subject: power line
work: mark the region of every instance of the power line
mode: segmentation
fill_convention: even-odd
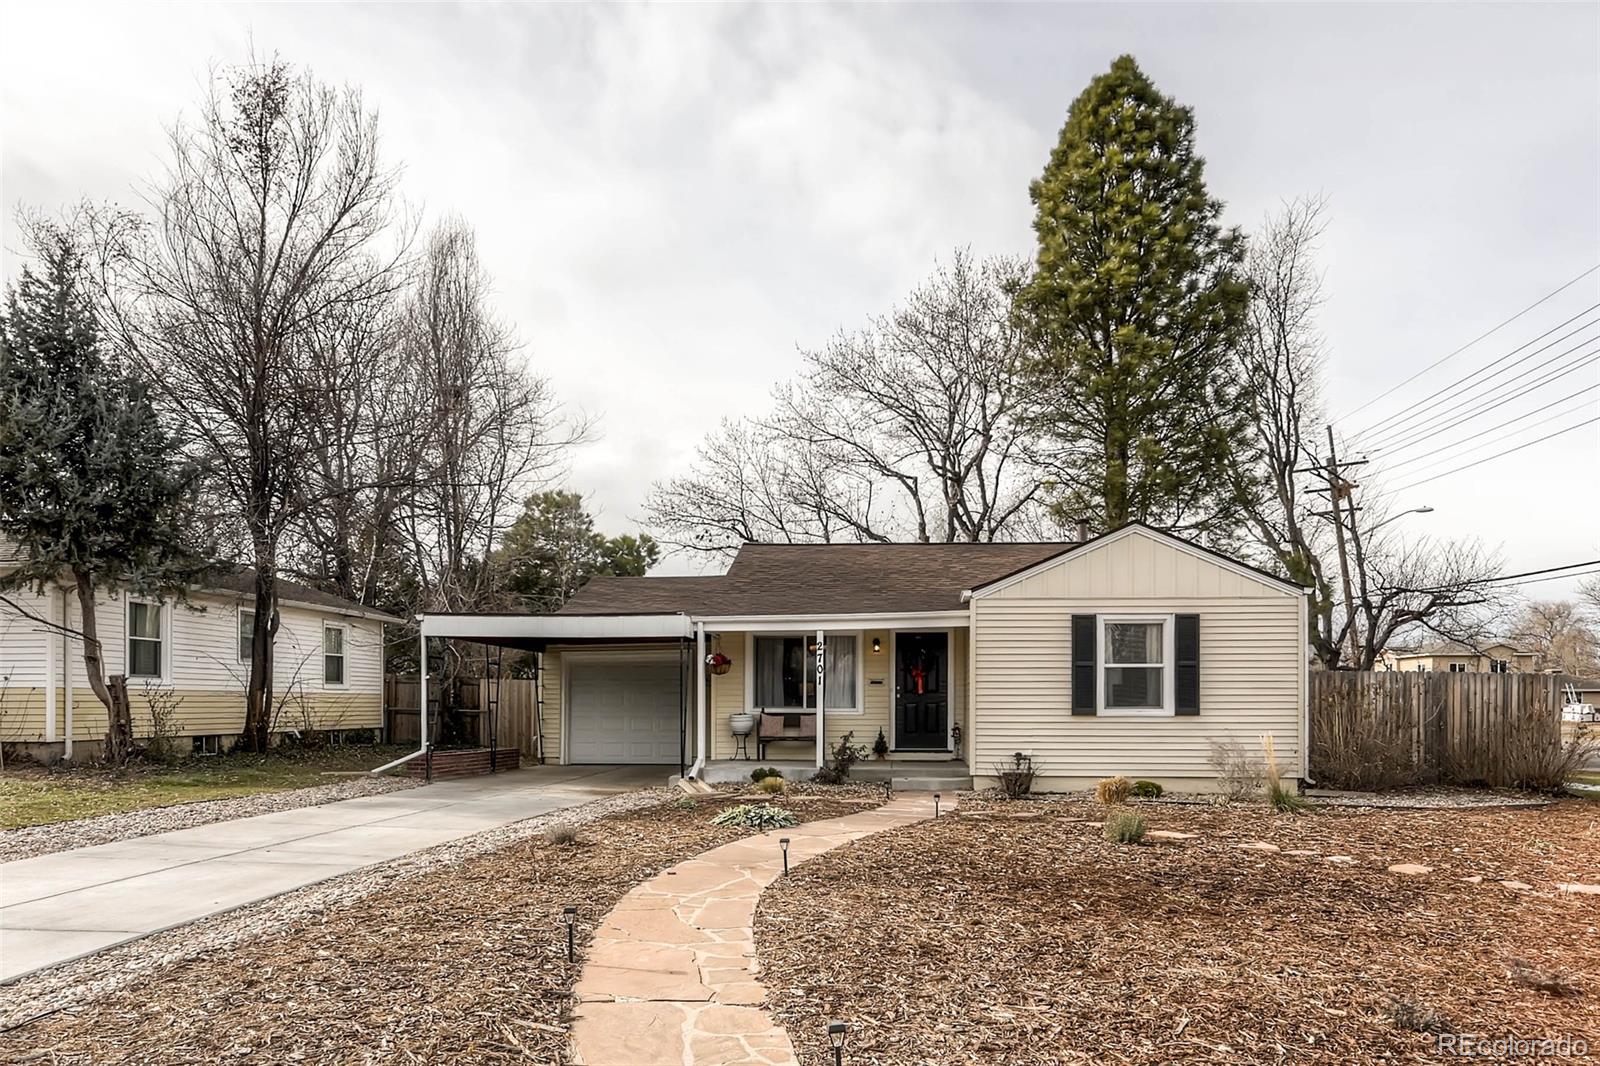
[[[1594,417],[1503,451],[1419,480],[1391,491],[1391,494],[1397,494],[1474,467],[1482,464],[1523,450],[1532,446],[1569,433],[1600,421],[1600,414]]]
[[[1594,559],[1508,575],[1500,575],[1471,582],[1475,584],[1496,584],[1504,582],[1543,575],[1555,575],[1560,576],[1559,572],[1585,567],[1600,566],[1600,559]]]
[[[1457,393],[1481,374],[1585,314],[1600,307],[1598,303],[1482,367],[1473,373],[1422,398],[1386,419],[1358,432],[1355,436],[1357,441],[1365,435],[1368,447],[1376,448],[1383,441],[1411,432],[1415,427],[1409,424],[1420,418],[1427,420],[1430,412],[1407,415],[1412,411],[1434,399],[1444,400]],[[1596,318],[1505,366],[1472,389],[1478,389],[1537,355],[1595,325],[1600,319]],[[1536,366],[1536,371],[1596,338],[1591,337]]]
[[[1590,570],[1580,571],[1574,573],[1560,574],[1509,583],[1498,586],[1504,588],[1514,588],[1541,582],[1556,580],[1567,580],[1600,575],[1600,568]]]
[[[1444,356],[1333,421],[1338,422],[1349,418],[1384,398],[1498,331],[1600,269],[1600,264],[1596,264],[1484,333]]]
[[[1440,447],[1413,457],[1396,461],[1382,468],[1386,472],[1405,466],[1452,449],[1486,434],[1532,417],[1575,398],[1600,389],[1600,381],[1578,391],[1559,398],[1545,405]],[[1499,440],[1503,440],[1523,430],[1519,429],[1477,447],[1484,447]],[[1440,432],[1452,427],[1447,426],[1441,428]],[[1600,360],[1600,353],[1595,357]]]

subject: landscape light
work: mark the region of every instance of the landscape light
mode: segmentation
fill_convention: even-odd
[[[845,1044],[848,1032],[848,1025],[841,1021],[831,1021],[827,1027],[827,1032],[829,1045],[832,1049],[835,1066],[842,1066],[842,1051]]]
[[[788,857],[790,838],[784,837],[779,840],[780,847],[782,852],[783,862],[783,874],[786,878],[789,872]]]
[[[577,918],[577,908],[573,906],[566,906],[563,911],[563,922],[566,926],[567,938],[567,954],[569,963],[575,961],[575,926]]]
[[[933,794],[934,808],[934,817],[938,819],[940,808],[940,794],[937,792]]]

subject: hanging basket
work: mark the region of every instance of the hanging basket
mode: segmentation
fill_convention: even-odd
[[[718,676],[726,675],[731,670],[732,662],[731,658],[719,652],[715,652],[706,657],[706,664],[711,674]]]

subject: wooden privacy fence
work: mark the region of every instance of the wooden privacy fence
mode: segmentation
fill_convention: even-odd
[[[1556,675],[1473,673],[1317,671],[1309,675],[1311,776],[1320,784],[1354,789],[1435,783],[1509,785],[1519,780],[1529,762],[1561,744],[1561,679]]]
[[[499,681],[499,703],[494,726],[497,747],[518,749],[525,758],[532,759],[538,755],[537,684],[532,679],[506,678]],[[402,745],[414,745],[420,741],[418,702],[419,686],[416,678],[391,675],[385,678],[385,700],[388,741]],[[487,719],[494,681],[470,681],[459,682],[455,703],[465,733],[464,742],[486,746],[490,739],[490,724]],[[430,688],[431,731],[436,738],[439,709],[438,694]]]

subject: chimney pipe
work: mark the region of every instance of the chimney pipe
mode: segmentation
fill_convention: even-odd
[[[1081,518],[1077,520],[1076,527],[1077,540],[1081,543],[1086,542],[1089,538],[1089,525],[1087,520]]]

